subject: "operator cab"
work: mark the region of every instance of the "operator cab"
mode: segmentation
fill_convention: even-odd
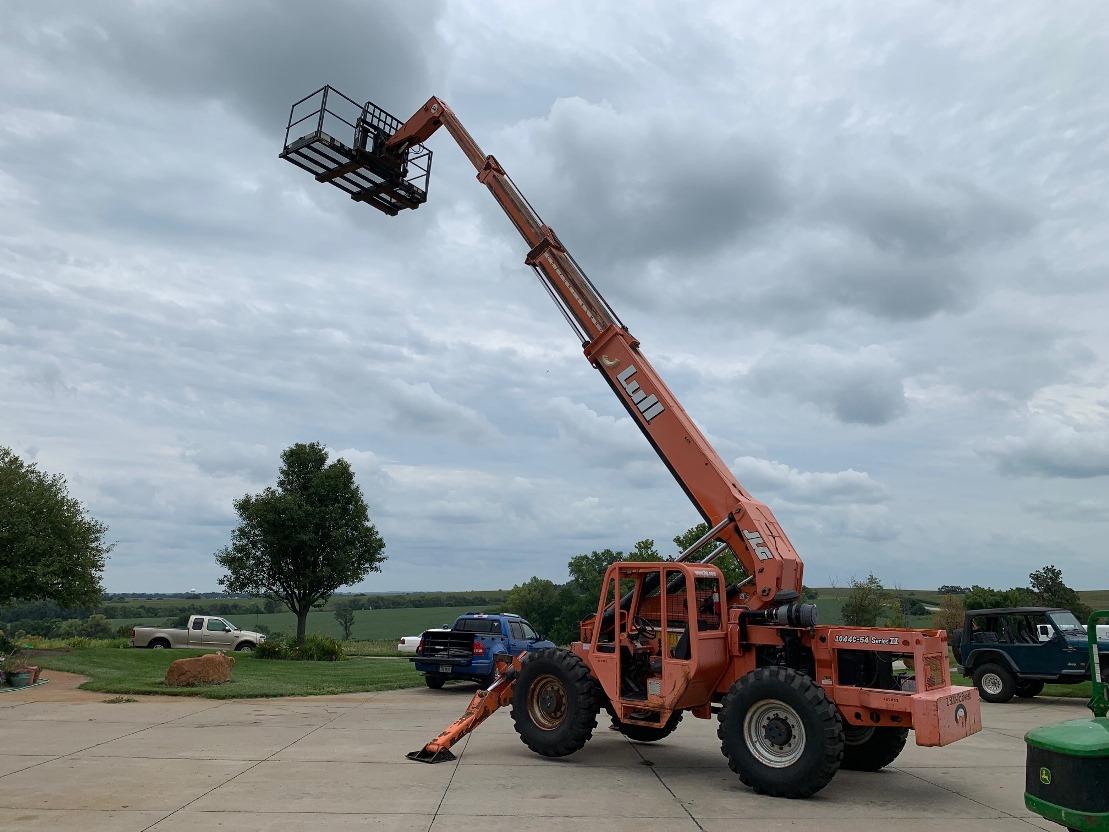
[[[673,711],[707,701],[715,682],[726,666],[727,656],[723,610],[725,591],[723,574],[716,566],[670,562],[615,563],[606,571],[598,613],[583,624],[581,651],[591,653],[590,662],[619,720],[652,725],[664,724]]]

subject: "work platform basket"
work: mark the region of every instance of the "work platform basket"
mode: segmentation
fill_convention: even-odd
[[[353,200],[366,203],[390,215],[395,215],[404,209],[414,209],[426,201],[433,152],[419,143],[400,153],[385,149],[385,143],[402,125],[401,121],[370,102],[359,104],[330,86],[325,86],[292,105],[281,157],[313,174],[318,182],[329,182],[349,194]]]

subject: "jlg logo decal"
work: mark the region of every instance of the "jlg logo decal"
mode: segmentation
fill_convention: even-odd
[[[654,394],[649,395],[639,387],[638,383],[630,378],[637,372],[635,365],[629,365],[616,376],[624,389],[648,423],[665,409]]]

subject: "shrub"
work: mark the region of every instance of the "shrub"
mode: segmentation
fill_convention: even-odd
[[[255,657],[261,659],[289,659],[287,642],[283,639],[277,638],[269,638],[266,641],[259,643],[254,652]]]
[[[343,660],[345,656],[342,644],[330,636],[322,635],[311,635],[306,638],[304,644],[291,646],[289,657],[300,660],[323,661],[338,661]]]
[[[342,644],[330,636],[312,635],[306,638],[304,645],[298,645],[294,638],[270,638],[258,646],[254,654],[256,658],[309,661],[339,661],[346,658]]]

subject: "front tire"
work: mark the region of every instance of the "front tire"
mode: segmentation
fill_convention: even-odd
[[[648,743],[658,741],[670,735],[678,726],[682,718],[683,714],[681,710],[673,712],[665,724],[660,727],[645,726],[632,723],[621,722],[614,714],[612,717],[612,727],[634,742]]]
[[[424,679],[426,686],[430,689],[437,690],[442,689],[445,683],[446,679],[445,675],[434,673],[428,673],[424,675]]]
[[[583,747],[593,734],[600,705],[596,692],[597,685],[588,668],[577,655],[562,649],[548,648],[528,654],[524,659],[513,692],[511,715],[515,729],[529,749],[542,756],[557,757],[567,756]]]
[[[790,798],[809,797],[827,785],[838,770],[844,755],[844,730],[837,711],[822,690],[808,677],[792,669],[778,666],[756,669],[739,679],[724,697],[720,713],[718,734],[722,752],[742,782],[761,794]]]
[[[249,642],[242,642],[235,647],[235,652],[247,653],[248,654],[253,653],[255,649],[255,645]]]
[[[998,664],[983,664],[976,669],[973,676],[974,683],[984,701],[992,703],[1004,703],[1010,701],[1016,692],[1016,680],[1008,669]]]
[[[848,770],[869,771],[877,771],[891,764],[899,755],[906,745],[908,729],[887,727],[845,726],[845,744],[844,755],[841,767]]]
[[[1021,698],[1030,699],[1042,693],[1045,683],[1037,680],[1031,680],[1018,682],[1015,692],[1017,696]]]

